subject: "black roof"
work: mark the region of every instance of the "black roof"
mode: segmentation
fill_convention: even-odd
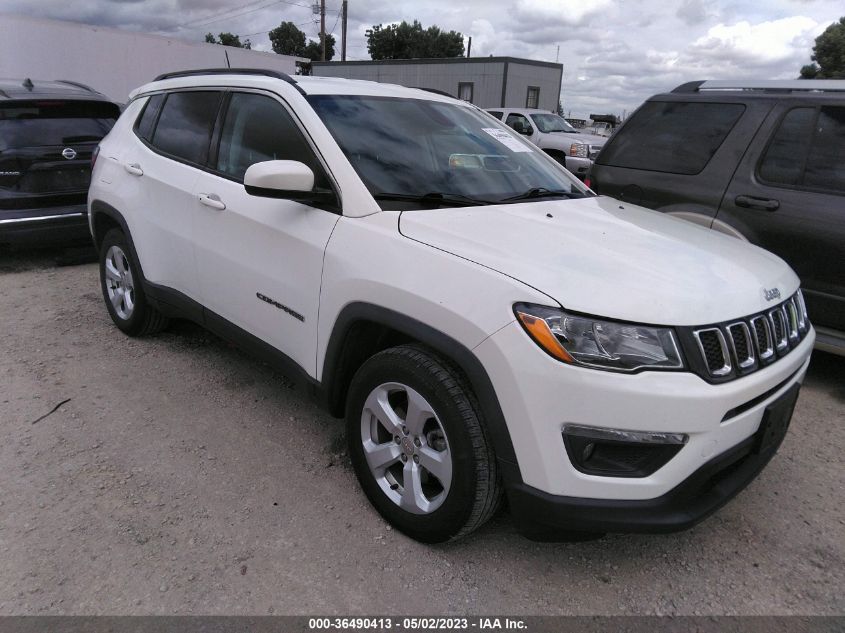
[[[78,99],[104,101],[110,101],[105,95],[84,84],[67,80],[60,80],[46,81],[27,79],[0,79],[0,100],[17,99]]]

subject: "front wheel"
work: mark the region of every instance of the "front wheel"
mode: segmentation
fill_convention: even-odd
[[[456,539],[478,528],[495,513],[501,498],[501,488],[494,456],[475,397],[462,375],[453,365],[427,349],[415,346],[399,346],[376,354],[359,369],[351,383],[347,407],[347,434],[353,467],[367,497],[385,519],[409,536],[423,542],[433,543]]]

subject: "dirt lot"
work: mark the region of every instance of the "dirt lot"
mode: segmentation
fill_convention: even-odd
[[[0,256],[0,614],[420,614],[424,613],[603,614],[840,614],[845,613],[845,468],[845,359],[816,353],[784,446],[762,476],[726,508],[692,531],[669,536],[614,536],[590,543],[536,544],[517,536],[506,513],[469,539],[447,546],[422,546],[391,530],[368,506],[348,465],[341,426],[292,389],[287,380],[195,326],[181,323],[153,339],[129,340],[111,325],[101,300],[95,264],[56,266],[54,254]],[[53,414],[32,423],[66,400]]]

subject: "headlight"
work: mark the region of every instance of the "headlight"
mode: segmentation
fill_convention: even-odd
[[[570,149],[570,156],[582,157],[584,158],[588,157],[588,146],[582,143],[575,142],[571,144]]]
[[[683,365],[677,340],[672,329],[607,321],[585,316],[569,314],[560,309],[528,304],[516,304],[513,308],[518,319],[532,339],[550,355],[566,363],[613,370],[631,372],[641,369],[682,369]]]

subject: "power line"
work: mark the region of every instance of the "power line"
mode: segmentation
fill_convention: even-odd
[[[288,0],[274,0],[267,4],[251,9],[230,15],[220,17],[203,22],[199,24],[194,24],[193,28],[203,27],[211,24],[225,20],[229,20],[258,11],[266,9],[274,5],[281,3],[299,7],[310,8],[310,5],[306,5]]]
[[[208,20],[212,18],[220,16],[251,6],[268,1],[266,0],[254,0],[233,8],[225,9],[225,10],[212,13],[201,18],[194,19],[180,25],[176,28],[181,28],[190,25]]]

